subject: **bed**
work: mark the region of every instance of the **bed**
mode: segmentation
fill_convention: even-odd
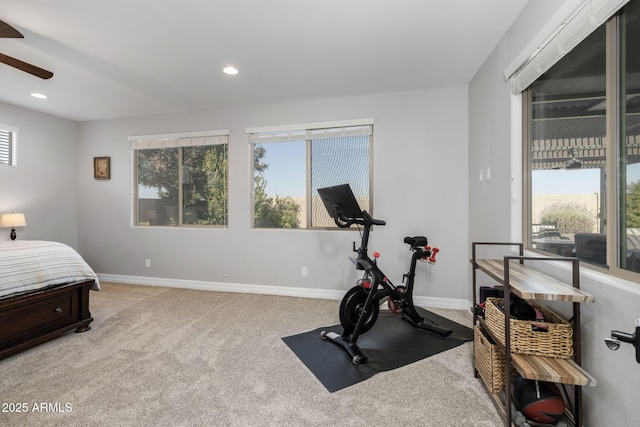
[[[75,250],[62,243],[47,241],[0,241],[0,359],[60,336],[72,330],[83,332],[90,329],[90,324],[93,320],[89,310],[89,292],[100,290],[100,285],[96,274]]]

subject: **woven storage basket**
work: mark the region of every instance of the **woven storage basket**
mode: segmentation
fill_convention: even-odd
[[[571,358],[573,354],[573,330],[570,324],[552,311],[533,302],[529,301],[531,305],[542,312],[545,322],[533,321],[526,321],[511,319],[511,346],[511,352],[517,354],[532,355],[556,358]],[[485,323],[499,342],[504,346],[505,324],[505,314],[496,306],[503,301],[498,298],[487,298],[485,309]]]
[[[495,394],[500,392],[505,386],[505,356],[501,349],[484,333],[480,327],[476,325],[474,328],[474,365],[480,376],[491,393]]]

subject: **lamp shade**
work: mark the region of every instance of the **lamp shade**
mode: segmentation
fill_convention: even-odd
[[[23,213],[12,213],[8,214],[4,214],[0,215],[0,227],[7,228],[21,227],[26,226],[26,221],[25,217]]]

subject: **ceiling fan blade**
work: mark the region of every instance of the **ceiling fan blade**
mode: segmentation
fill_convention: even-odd
[[[10,25],[0,20],[0,38],[24,38],[24,37],[20,32]]]
[[[0,53],[0,62],[1,62],[18,69],[43,79],[48,79],[52,77],[53,73],[33,65],[14,58]]]

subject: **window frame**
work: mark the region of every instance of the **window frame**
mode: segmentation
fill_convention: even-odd
[[[606,63],[605,90],[606,125],[605,144],[606,160],[604,170],[605,179],[603,187],[605,192],[604,215],[606,222],[604,229],[606,237],[606,266],[604,267],[584,262],[583,267],[612,276],[635,282],[640,284],[640,272],[622,268],[620,259],[622,239],[627,239],[622,229],[623,222],[621,217],[625,200],[620,183],[621,135],[621,96],[622,90],[620,86],[621,47],[620,32],[621,14],[624,13],[624,8],[605,21],[606,47],[605,59]],[[530,85],[522,93],[522,186],[523,200],[522,222],[522,240],[527,250],[544,255],[555,256],[547,252],[533,247],[531,234],[532,220],[532,193],[531,122],[531,113],[532,93]]]
[[[230,132],[227,128],[222,130],[200,131],[173,133],[129,136],[131,154],[132,176],[131,182],[132,188],[132,209],[131,226],[138,228],[165,228],[172,229],[189,228],[212,229],[227,229],[229,225],[229,166],[230,162],[229,155],[229,138]],[[226,186],[226,220],[224,225],[194,224],[182,224],[183,220],[183,149],[188,147],[205,146],[214,146],[217,145],[225,145],[227,167]],[[178,148],[178,154],[178,200],[178,220],[176,225],[161,224],[149,225],[139,225],[139,195],[137,150],[158,149],[162,148]],[[208,138],[221,139],[218,143],[207,142]]]
[[[275,126],[256,127],[246,128],[245,132],[248,137],[250,162],[253,166],[255,146],[260,144],[286,142],[286,139],[269,141],[252,141],[252,134],[266,134],[278,132],[297,134],[302,135],[319,131],[332,129],[369,126],[371,130],[368,136],[368,195],[369,205],[366,211],[373,216],[373,169],[374,161],[373,157],[374,125],[374,118],[350,120]],[[250,229],[255,230],[346,230],[335,226],[313,226],[312,210],[312,160],[311,156],[312,150],[312,140],[321,138],[312,138],[306,137],[302,139],[294,139],[305,143],[305,184],[306,226],[297,228],[279,228],[255,227],[255,170],[251,166],[250,173],[250,207],[251,211],[250,218]]]

